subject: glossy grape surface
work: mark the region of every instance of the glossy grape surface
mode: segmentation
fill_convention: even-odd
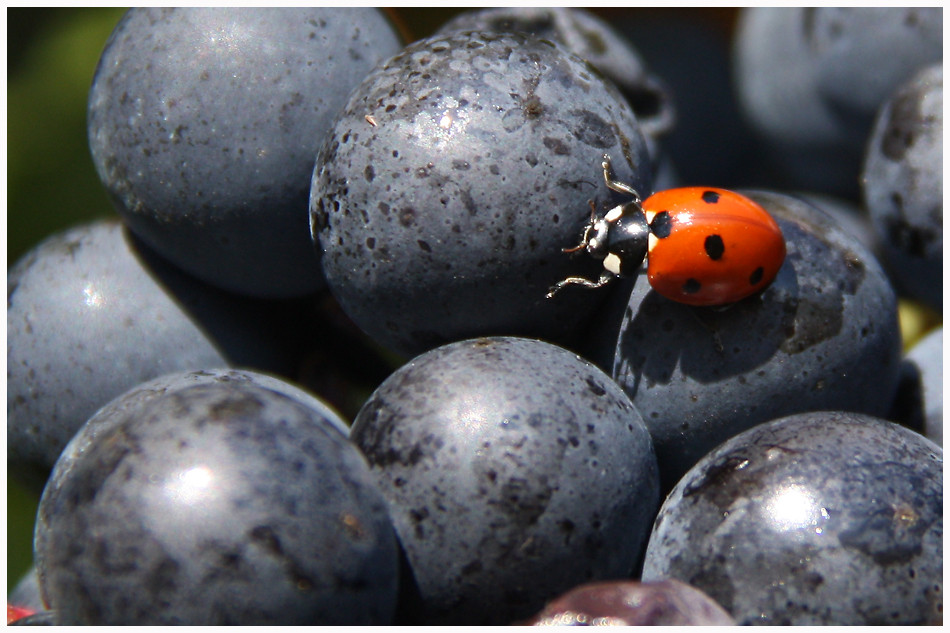
[[[386,624],[392,619],[396,599],[397,547],[385,507],[363,457],[322,413],[278,392],[246,383],[220,381],[171,390],[151,399],[131,391],[128,407],[119,401],[103,409],[72,441],[60,459],[40,502],[35,545],[40,586],[46,603],[56,609],[63,624],[167,625],[172,624]]]
[[[830,625],[932,624],[942,622],[942,515],[942,449],[926,438],[894,423],[855,413],[819,412],[786,417],[757,427],[730,439],[695,465],[676,486],[662,506],[651,535],[643,570],[644,581],[673,577],[705,591],[734,616],[739,624]]]

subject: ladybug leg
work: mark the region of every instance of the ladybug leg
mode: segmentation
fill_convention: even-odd
[[[603,158],[602,166],[604,179],[607,187],[614,191],[628,195],[632,197],[638,206],[642,203],[642,199],[637,191],[633,187],[612,178],[611,173],[612,169],[609,155],[605,154]]]
[[[546,298],[552,298],[559,291],[567,285],[579,285],[591,289],[596,289],[607,285],[615,279],[616,275],[608,271],[604,270],[597,281],[593,281],[582,277],[575,276],[566,278],[558,282],[550,288],[549,292],[546,294]]]

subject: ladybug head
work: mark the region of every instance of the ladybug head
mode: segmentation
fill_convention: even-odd
[[[585,245],[586,252],[596,259],[604,259],[608,254],[608,239],[610,232],[610,224],[603,217],[593,219],[585,228],[581,244]]]

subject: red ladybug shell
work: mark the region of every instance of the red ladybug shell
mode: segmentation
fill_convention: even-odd
[[[677,302],[700,306],[720,305],[738,301],[767,287],[775,277],[784,260],[786,252],[784,238],[778,225],[765,209],[747,197],[728,190],[706,187],[687,187],[661,191],[646,199],[641,205],[651,228],[647,270],[649,282],[658,293]]]

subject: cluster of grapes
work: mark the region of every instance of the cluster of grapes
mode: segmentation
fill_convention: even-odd
[[[96,169],[121,218],[88,223],[51,236],[18,261],[8,273],[8,466],[10,475],[41,494],[35,529],[35,567],[8,597],[8,621],[20,624],[930,624],[942,621],[942,443],[941,328],[903,355],[897,299],[907,297],[939,312],[942,301],[942,13],[941,9],[748,9],[740,12],[732,66],[741,107],[768,159],[735,181],[742,186],[772,172],[824,192],[848,191],[835,178],[862,183],[865,213],[841,210],[837,200],[782,188],[645,195],[680,185],[678,143],[709,164],[752,137],[693,134],[689,100],[672,99],[678,76],[661,74],[635,50],[637,12],[617,12],[614,27],[593,13],[571,9],[497,9],[463,12],[423,39],[401,37],[389,14],[372,8],[143,8],[125,13],[103,49],[87,102],[89,143]],[[749,217],[729,216],[741,201],[769,218],[768,276],[735,272]],[[734,295],[735,279],[702,280],[715,305],[688,303],[696,279],[672,287],[675,264],[720,266],[755,288]],[[687,230],[706,241],[698,256],[688,249]],[[703,43],[675,37],[686,55]]]

